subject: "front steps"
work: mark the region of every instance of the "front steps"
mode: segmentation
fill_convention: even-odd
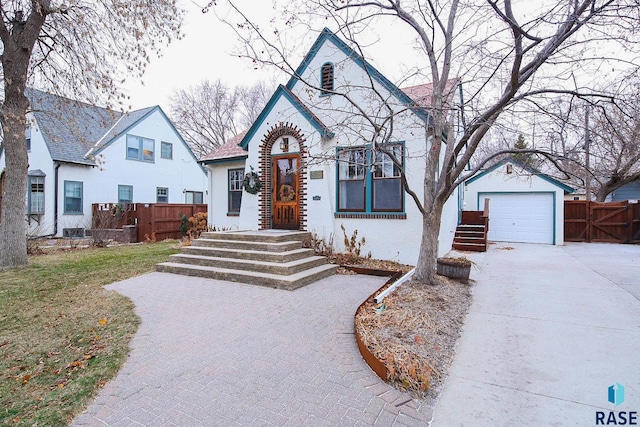
[[[171,255],[168,262],[156,265],[157,271],[252,284],[281,289],[293,290],[333,274],[339,266],[327,263],[326,258],[314,255],[313,249],[303,248],[303,240],[311,236],[309,232],[272,230],[257,231],[211,232],[203,233],[201,238],[194,240],[191,246],[183,247],[180,254]]]
[[[456,250],[485,252],[487,249],[487,231],[485,225],[471,224],[461,224],[456,229],[456,230],[452,247]]]

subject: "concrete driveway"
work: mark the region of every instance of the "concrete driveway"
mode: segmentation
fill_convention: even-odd
[[[477,280],[474,297],[457,350],[439,401],[435,408],[432,426],[598,426],[598,417],[612,425],[610,411],[620,425],[622,411],[629,425],[629,411],[640,415],[640,245],[632,245],[567,243],[564,247],[520,244],[494,244],[487,253],[474,255],[479,268],[472,273]],[[617,383],[625,386],[624,401],[618,405],[608,402],[608,388]]]
[[[129,358],[115,379],[107,384],[85,413],[74,419],[74,426],[135,425],[158,426],[221,426],[240,425],[263,426],[366,426],[375,425],[424,426],[432,418],[431,410],[380,380],[363,361],[357,349],[353,332],[353,316],[358,305],[385,282],[385,277],[336,275],[292,292],[242,284],[161,273],[152,273],[108,286],[132,299],[143,322],[131,343],[132,350]]]

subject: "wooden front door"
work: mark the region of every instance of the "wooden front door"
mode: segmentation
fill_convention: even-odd
[[[273,212],[272,228],[277,229],[290,229],[295,230],[299,229],[299,176],[300,156],[296,154],[282,155],[273,158],[272,176],[273,184],[272,204]]]

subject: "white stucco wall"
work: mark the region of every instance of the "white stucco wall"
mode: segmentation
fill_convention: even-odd
[[[463,210],[483,210],[484,206],[479,206],[479,195],[489,193],[511,194],[520,193],[551,193],[554,197],[554,239],[556,245],[564,245],[564,189],[538,175],[533,175],[516,164],[506,163],[487,173],[472,182],[468,182],[464,187],[463,196]],[[512,164],[512,173],[507,174],[507,164]],[[488,209],[491,213],[491,205]]]
[[[209,225],[218,229],[225,229],[236,230],[240,229],[239,225],[240,219],[239,215],[229,215],[228,210],[228,171],[231,169],[245,169],[245,160],[237,160],[212,164],[206,167],[208,175],[209,198],[207,199],[209,218]],[[242,200],[243,204],[248,193],[243,191]]]

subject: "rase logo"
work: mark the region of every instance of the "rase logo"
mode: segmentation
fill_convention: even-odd
[[[618,406],[624,402],[624,386],[616,382],[616,385],[611,385],[608,389],[608,401]]]
[[[629,411],[631,412],[621,411],[617,412],[611,411],[607,412],[601,411],[596,411],[596,425],[637,425],[638,416],[636,411]],[[608,401],[617,407],[623,403],[625,399],[625,389],[623,385],[616,382],[616,384],[608,387]]]

